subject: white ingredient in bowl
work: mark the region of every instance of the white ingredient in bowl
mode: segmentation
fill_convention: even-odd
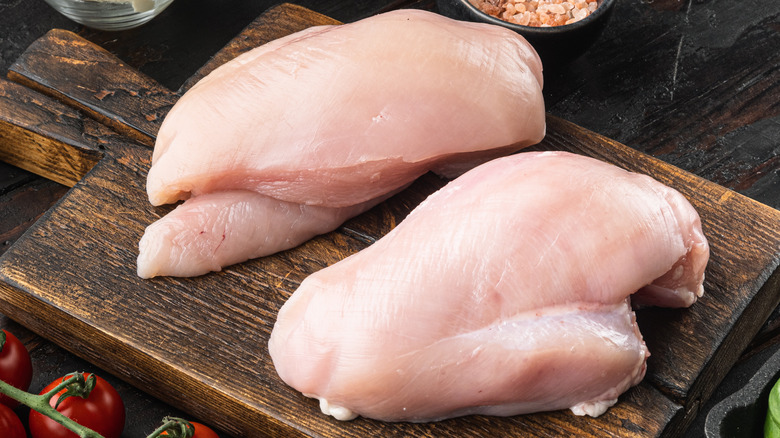
[[[153,9],[155,5],[155,0],[89,0],[92,1],[112,3],[131,3],[135,12],[143,12],[148,11]]]

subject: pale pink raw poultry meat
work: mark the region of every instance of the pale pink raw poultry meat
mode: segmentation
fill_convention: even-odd
[[[151,204],[160,205],[208,193],[214,196],[236,190],[250,190],[282,202],[352,209],[357,204],[370,202],[398,190],[429,170],[452,177],[475,165],[541,141],[545,132],[541,61],[531,46],[515,33],[496,26],[461,22],[421,10],[400,10],[378,15],[348,25],[315,27],[274,41],[240,56],[215,70],[189,90],[168,113],[159,132],[146,185]],[[197,275],[196,271],[182,274],[168,266],[143,266],[138,272],[158,272],[163,275]],[[138,263],[164,263],[165,256],[142,254]],[[236,254],[230,260],[248,259],[250,254]],[[170,262],[184,267],[187,259]],[[150,245],[155,248],[167,248],[171,245]]]
[[[597,160],[563,152],[530,152],[497,159],[473,169],[429,197],[390,233],[362,251],[307,277],[282,307],[269,342],[269,350],[279,376],[294,389],[319,400],[322,411],[344,420],[358,415],[388,421],[429,421],[470,414],[509,415],[570,408],[575,414],[601,415],[619,396],[644,377],[648,352],[636,323],[629,297],[642,288],[645,301],[660,305],[689,306],[701,295],[709,248],[696,211],[681,194],[647,176],[631,173]],[[660,287],[644,288],[662,277]]]
[[[221,267],[272,254],[281,250],[292,248],[317,235],[333,230],[347,219],[372,207],[376,202],[364,203],[349,207],[338,208],[306,205],[281,201],[251,191],[238,190],[203,195],[192,198],[158,221],[148,227],[139,243],[138,275],[144,279],[162,275],[195,276],[212,271],[219,271]]]
[[[419,10],[397,10],[345,25],[311,29],[246,53],[215,70],[186,93],[167,115],[158,134],[147,182],[148,197],[155,206],[199,194],[228,189],[250,189],[285,201],[339,207],[366,201],[406,184],[425,172],[466,153],[469,162],[512,150],[541,141],[545,127],[541,64],[536,52],[521,36],[500,27],[452,20],[437,14]]]

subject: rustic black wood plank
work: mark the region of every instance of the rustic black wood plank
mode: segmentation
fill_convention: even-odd
[[[15,180],[15,184],[4,186],[4,190],[0,190],[0,256],[4,253],[19,237],[65,194],[67,187],[49,180],[38,178],[33,178],[33,175],[20,169],[13,169],[9,166],[0,163],[0,174],[6,170],[8,176],[19,175],[24,177]]]
[[[780,34],[776,30],[780,15],[780,3],[755,0],[736,2],[707,2],[664,0],[650,2],[634,0],[618,2],[613,17],[600,39],[587,55],[560,72],[545,76],[545,95],[548,109],[551,113],[750,197],[774,208],[780,208],[780,159],[776,149],[780,136]]]
[[[0,196],[4,195],[25,184],[37,178],[34,175],[16,167],[2,162],[0,162]]]

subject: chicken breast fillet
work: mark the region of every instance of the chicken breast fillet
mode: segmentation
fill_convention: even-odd
[[[156,206],[210,192],[240,189],[252,190],[286,202],[339,207],[365,202],[404,185],[431,169],[449,174],[540,141],[545,132],[541,61],[531,46],[518,34],[499,27],[453,20],[434,13],[418,10],[397,10],[345,25],[314,28],[288,36],[253,50],[221,66],[189,90],[171,109],[160,128],[147,181],[149,201]]]
[[[415,10],[398,10],[346,25],[315,27],[263,45],[221,66],[190,89],[168,113],[159,132],[147,181],[148,196],[154,206],[208,194],[208,202],[187,202],[146,230],[139,246],[138,274],[145,278],[157,275],[193,276],[219,270],[224,266],[284,250],[338,227],[342,222],[386,198],[429,170],[452,177],[478,164],[540,141],[545,133],[541,62],[532,47],[518,34],[496,27],[455,21],[433,13]]]
[[[319,398],[322,411],[344,420],[358,415],[386,421],[430,421],[470,414],[509,415],[569,408],[576,414],[601,415],[623,392],[643,379],[649,354],[636,324],[630,301],[631,294],[643,289],[644,303],[688,307],[701,295],[709,249],[696,211],[680,193],[650,178],[590,158],[562,152],[529,152],[494,160],[464,174],[425,200],[396,228],[368,248],[306,278],[280,310],[268,348],[279,376],[288,384],[309,397]]]

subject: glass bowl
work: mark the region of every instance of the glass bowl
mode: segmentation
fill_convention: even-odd
[[[44,0],[53,8],[71,20],[88,27],[101,30],[112,31],[124,30],[140,26],[155,17],[174,1],[172,0]]]

